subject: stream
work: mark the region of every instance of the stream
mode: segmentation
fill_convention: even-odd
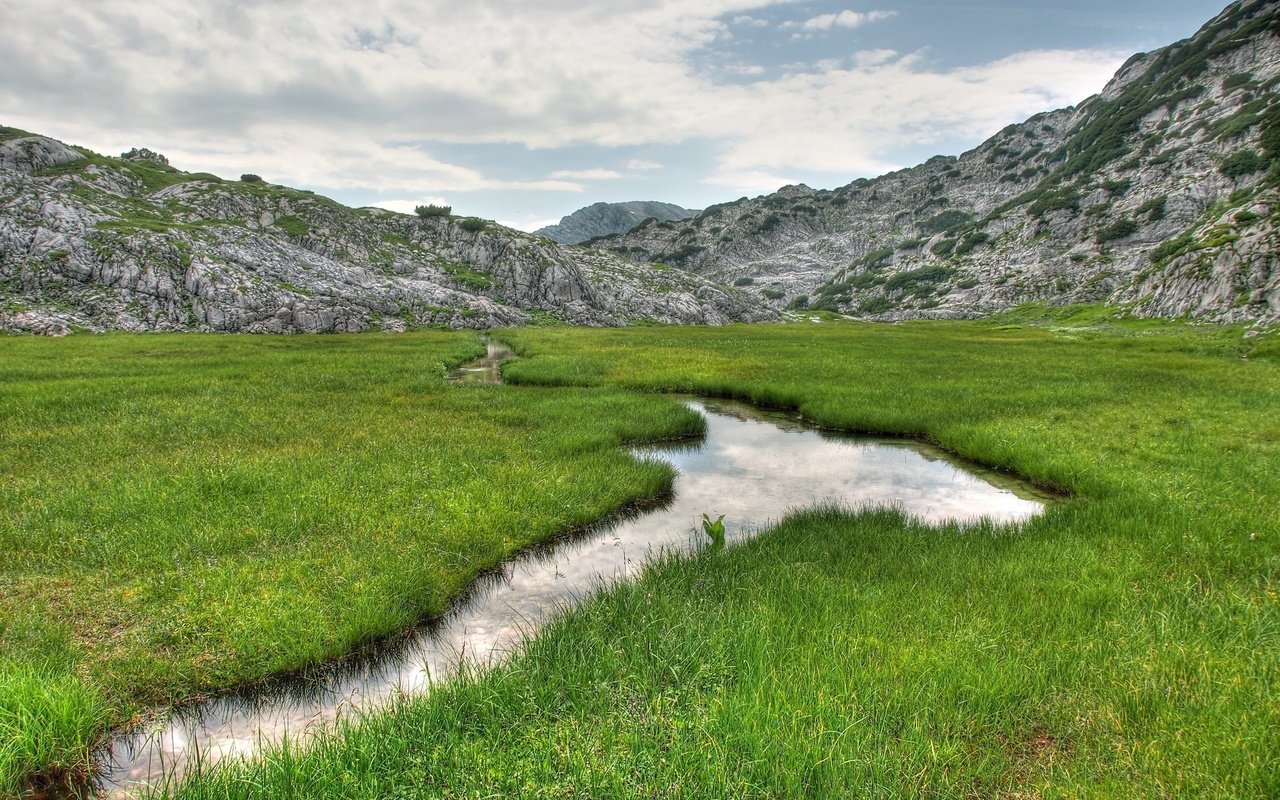
[[[836,434],[815,430],[793,413],[763,411],[740,403],[699,398],[681,398],[707,419],[706,437],[697,441],[632,448],[637,457],[663,460],[678,470],[671,498],[657,508],[617,516],[580,535],[524,551],[480,579],[442,618],[424,623],[405,635],[343,662],[176,709],[148,725],[116,737],[103,755],[96,789],[104,797],[125,797],[138,787],[179,779],[191,764],[253,754],[262,746],[287,738],[296,742],[344,717],[378,708],[396,697],[426,693],[432,682],[447,678],[463,659],[483,664],[502,658],[554,613],[579,602],[602,583],[633,576],[660,551],[691,551],[708,541],[697,527],[703,513],[723,514],[730,546],[770,527],[790,510],[821,503],[893,505],[926,521],[991,519],[1002,522],[1022,520],[1041,512],[1048,497],[1007,477],[964,465],[936,449],[917,442]],[[464,391],[493,391],[481,385],[501,382],[500,364],[512,355],[503,346],[491,343],[487,356],[452,373],[456,383],[482,386]]]

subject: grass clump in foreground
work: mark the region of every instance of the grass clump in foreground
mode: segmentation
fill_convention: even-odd
[[[172,791],[183,798],[461,796],[1275,797],[1280,791],[1280,709],[1275,700],[1280,664],[1280,417],[1280,379],[1273,345],[1242,343],[1239,331],[1092,319],[1088,325],[1026,328],[1000,323],[849,324],[609,331],[526,329],[510,335],[526,358],[508,366],[508,376],[529,382],[703,391],[793,407],[829,426],[925,436],[961,453],[1077,495],[1021,527],[921,527],[888,512],[809,511],[743,547],[655,565],[637,584],[615,588],[553,623],[517,657],[489,674],[470,676],[329,736],[307,751],[279,750],[246,765],[223,767]]]
[[[475,334],[425,332],[395,336],[269,337],[122,335],[0,339],[0,795],[7,795],[32,774],[76,776],[88,770],[88,746],[114,724],[147,708],[344,655],[365,641],[399,632],[420,616],[441,611],[475,574],[529,544],[598,519],[628,502],[653,498],[670,489],[670,468],[636,461],[618,448],[623,442],[688,436],[703,430],[700,417],[670,401],[607,389],[559,391],[455,387],[445,383],[445,368],[485,351]]]
[[[13,777],[36,773],[52,765],[58,765],[69,771],[72,779],[82,781],[88,777],[87,770],[92,748],[109,719],[101,697],[73,675],[31,664],[8,663],[0,672],[0,743],[0,776],[9,776],[1,787],[14,789]]]

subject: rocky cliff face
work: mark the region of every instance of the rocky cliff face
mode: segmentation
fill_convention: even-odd
[[[534,232],[563,244],[579,244],[598,237],[627,232],[648,218],[657,221],[673,221],[687,219],[699,213],[673,204],[651,201],[634,201],[621,203],[596,203],[562,218],[559,224],[542,228]]]
[[[0,329],[56,334],[74,330],[198,330],[284,333],[405,329],[412,326],[495,327],[553,318],[577,324],[610,326],[645,321],[712,324],[773,319],[778,315],[753,296],[681,271],[650,264],[638,265],[610,254],[566,247],[479,220],[448,217],[417,218],[376,209],[351,209],[319,196],[258,181],[227,182],[213,175],[181,173],[152,151],[136,150],[117,160],[24,132],[0,127]]]
[[[658,222],[594,243],[597,248],[641,261],[666,263],[747,288],[777,307],[820,307],[877,319],[978,316],[1028,301],[1116,303],[1142,315],[1184,316],[1226,321],[1280,322],[1280,272],[1277,268],[1280,211],[1280,8],[1273,1],[1244,0],[1234,3],[1191,39],[1129,61],[1101,94],[1076,107],[1044,114],[1006,129],[959,158],[937,157],[917,167],[824,192],[793,185],[772,195],[711,207],[686,223]]]

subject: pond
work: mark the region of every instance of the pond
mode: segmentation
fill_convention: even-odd
[[[637,457],[664,460],[678,471],[671,497],[656,507],[611,519],[584,533],[523,552],[479,580],[448,614],[349,661],[175,710],[153,724],[114,739],[104,757],[99,789],[103,795],[122,796],[138,786],[180,777],[195,757],[206,764],[231,756],[251,755],[264,743],[305,740],[309,732],[352,713],[371,710],[400,696],[425,693],[433,682],[447,678],[463,659],[484,664],[502,658],[553,614],[580,601],[602,583],[634,576],[655,554],[665,551],[688,551],[707,545],[699,526],[702,513],[724,517],[729,545],[756,535],[795,509],[826,502],[847,506],[890,505],[929,522],[988,518],[1002,523],[1023,520],[1040,512],[1049,498],[1009,478],[960,464],[940,451],[917,442],[853,436],[814,430],[794,414],[762,411],[740,403],[683,398],[708,420],[704,439],[632,449]],[[494,345],[484,360],[454,373],[466,384],[500,381],[499,364],[511,354]]]

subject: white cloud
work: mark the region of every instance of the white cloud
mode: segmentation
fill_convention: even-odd
[[[856,64],[861,67],[872,67],[881,65],[893,59],[898,55],[897,51],[890,49],[873,49],[875,50],[859,51],[853,55]]]
[[[369,204],[373,207],[380,208],[403,214],[412,214],[418,206],[429,205],[446,206],[450,205],[444,197],[427,197],[417,200],[389,200],[379,201]]]
[[[517,230],[528,232],[533,232],[542,228],[560,223],[560,218],[523,218],[517,219],[497,220],[498,224]]]
[[[791,21],[784,23],[782,27],[787,28],[798,28],[808,31],[827,31],[836,28],[854,29],[870,23],[889,19],[896,16],[898,12],[877,10],[868,12],[857,12],[850,10],[843,10],[837,13],[829,13],[815,16],[799,22]]]
[[[804,24],[805,28],[813,29],[844,28],[859,28],[870,22],[879,22],[883,19],[890,19],[897,16],[897,12],[850,12],[850,10],[846,10],[837,14],[827,14],[807,20]]]
[[[155,2],[151,0],[66,0],[50,15],[46,0],[0,0],[0,108],[11,110],[4,121],[111,153],[145,145],[165,153],[180,167],[232,176],[255,171],[270,180],[342,190],[375,189],[400,198],[482,191],[581,192],[613,170],[560,170],[541,180],[515,161],[468,160],[484,168],[456,164],[468,147],[498,145],[537,149],[673,145],[694,141],[711,153],[710,180],[735,187],[814,170],[854,175],[890,168],[886,153],[947,138],[980,137],[1035,112],[1079,101],[1100,87],[1124,58],[1114,52],[1036,51],[965,69],[927,70],[920,60],[873,50],[847,61],[781,71],[748,83],[716,80],[704,59],[732,21],[788,0],[640,0],[624,5],[572,0],[520,3],[510,0],[310,0],[305,14],[274,0]],[[812,32],[860,26],[894,13],[842,11],[797,23]]]
[[[613,180],[625,177],[620,173],[614,170],[603,168],[594,168],[583,170],[559,170],[552,173],[550,178],[566,180]]]
[[[1077,102],[1099,86],[1121,61],[1116,54],[1068,51],[1037,51],[966,69],[938,72],[921,69],[917,58],[906,57],[871,66],[851,66],[819,72],[796,72],[771,81],[739,87],[735,98],[719,112],[737,120],[742,130],[751,132],[731,139],[710,180],[727,185],[747,185],[741,176],[779,170],[833,171],[853,175],[874,175],[902,167],[880,155],[907,144],[924,145],[951,138],[979,138],[1036,112]]]
[[[631,159],[627,164],[627,169],[634,171],[650,171],[662,169],[663,165],[654,161],[642,159]]]
[[[722,169],[703,181],[709,184],[728,187],[736,190],[754,194],[771,192],[783,186],[798,183],[796,179],[761,170],[748,170]]]
[[[734,17],[731,22],[734,25],[759,28],[768,27],[769,23],[767,20],[754,17],[747,15],[740,15]]]

